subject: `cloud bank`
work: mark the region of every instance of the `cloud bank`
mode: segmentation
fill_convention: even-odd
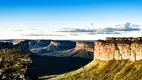
[[[140,27],[142,26],[138,25],[136,25],[129,23],[131,22],[125,22],[127,23],[120,24],[114,25],[116,26],[111,26],[100,28],[101,29],[95,28],[86,28],[88,29],[84,28],[80,29],[76,28],[72,29],[66,28],[64,28],[58,31],[59,32],[93,32],[97,34],[110,34],[114,33],[119,34],[119,32],[133,31],[140,31],[141,30]],[[91,22],[89,25],[88,23],[88,26],[93,25]]]
[[[64,28],[51,31],[47,30],[44,30],[40,29],[42,30],[37,29],[29,30],[13,30],[1,31],[0,34],[1,34],[0,37],[1,37],[0,39],[45,39],[62,40],[90,40],[105,39],[105,37],[141,37],[142,31],[142,26],[137,24],[133,24],[129,22],[125,22],[127,23],[113,25],[113,26],[100,27],[99,29],[94,27],[93,23],[85,24],[87,25],[82,28]]]

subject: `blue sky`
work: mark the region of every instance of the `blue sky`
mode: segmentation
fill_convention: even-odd
[[[136,24],[140,24],[141,26],[142,16],[142,0],[0,0],[0,27],[3,29],[46,29],[65,28],[83,28],[85,24],[89,23],[93,23],[95,28],[97,26],[101,27],[108,24],[116,24],[118,23],[127,21]]]

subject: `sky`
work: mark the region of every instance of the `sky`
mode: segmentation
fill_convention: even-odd
[[[142,0],[0,0],[0,28],[3,29],[48,29],[67,28],[82,28],[87,24],[91,23],[95,26],[92,27],[103,27],[107,25],[116,24],[122,22],[130,22],[134,24],[142,25]]]

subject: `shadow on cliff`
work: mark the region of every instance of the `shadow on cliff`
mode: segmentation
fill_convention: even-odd
[[[76,57],[58,57],[44,56],[34,55],[32,56],[33,64],[34,71],[37,76],[41,76],[50,75],[60,74],[72,71],[82,67],[83,66],[87,64],[91,61],[92,61],[92,59],[88,59]]]

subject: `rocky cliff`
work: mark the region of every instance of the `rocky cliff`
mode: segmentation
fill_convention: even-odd
[[[94,51],[94,42],[87,42],[77,41],[76,44],[76,49],[82,50],[86,50],[92,52]]]
[[[14,39],[13,41],[13,45],[19,44],[20,43],[26,40],[24,39]]]
[[[94,49],[94,59],[97,59],[106,61],[114,59],[116,60],[129,59],[132,61],[139,60],[141,60],[142,58],[142,38],[106,38],[106,40],[105,41],[101,40],[95,41],[94,44],[95,44],[94,47],[95,51]]]

